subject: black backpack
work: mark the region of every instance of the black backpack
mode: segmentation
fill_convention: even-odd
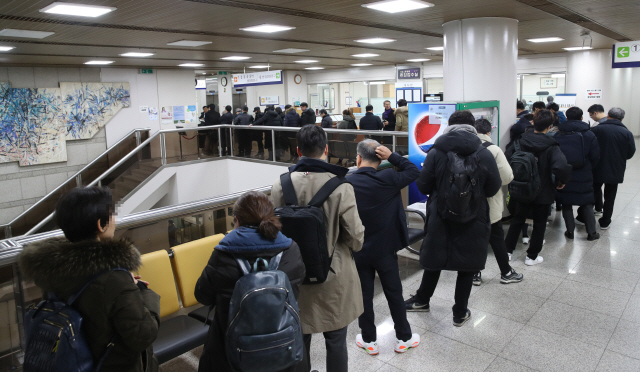
[[[284,272],[277,270],[283,253],[282,252],[267,261],[259,257],[252,268],[248,260],[235,256],[236,260],[244,275],[236,282],[229,306],[229,322],[225,345],[228,361],[234,371],[251,372],[272,372],[281,371],[300,362],[304,351],[302,331],[299,315],[299,308],[288,277]]]
[[[486,146],[479,146],[478,150],[467,156],[463,156],[451,151],[447,153],[448,161],[448,179],[439,184],[443,189],[438,191],[438,210],[440,215],[443,219],[455,222],[464,223],[471,221],[476,217],[480,206],[479,194],[477,189],[481,175],[481,170],[479,164],[478,153]]]
[[[275,215],[279,217],[282,225],[282,233],[296,242],[299,247],[306,270],[305,284],[320,284],[325,282],[331,269],[331,263],[335,247],[330,257],[327,243],[325,214],[321,207],[334,190],[343,183],[349,183],[344,177],[333,177],[318,191],[306,206],[298,206],[296,193],[292,182],[290,173],[286,173],[280,176],[284,199],[286,206],[275,209]]]
[[[559,144],[561,149],[567,160],[567,163],[571,165],[573,169],[579,169],[584,167],[585,163],[585,153],[584,138],[582,132],[570,132],[566,133],[560,132],[555,138]],[[576,148],[580,148],[580,152],[572,151]]]
[[[519,140],[514,142],[514,147],[515,151],[509,162],[513,172],[514,178],[512,182],[508,185],[508,188],[511,200],[524,203],[531,203],[536,199],[540,191],[541,181],[538,168],[537,159],[533,153],[522,151]]]

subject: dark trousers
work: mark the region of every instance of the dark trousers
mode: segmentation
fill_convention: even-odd
[[[506,275],[511,271],[511,267],[509,263],[508,255],[504,239],[504,232],[501,221],[499,221],[491,225],[491,231],[489,241],[491,247],[494,253],[495,257],[500,269],[502,275]]]
[[[536,259],[542,248],[546,226],[547,219],[550,209],[550,204],[531,204],[517,203],[516,208],[516,213],[511,222],[505,241],[507,252],[513,253],[524,224],[528,216],[533,219],[533,227],[529,244],[529,248],[526,255],[531,259]]]
[[[221,137],[220,141],[221,141],[222,152],[223,156],[231,155],[231,149],[229,139],[230,141],[229,130],[229,129],[224,128],[220,130]]]
[[[578,215],[585,224],[588,235],[593,235],[596,231],[595,218],[593,209],[593,205],[589,204],[587,205],[583,205],[578,208]],[[563,217],[565,222],[566,230],[570,232],[574,232],[575,228],[575,223],[573,211],[573,206],[564,204],[562,207],[562,211]]]
[[[362,331],[362,335],[364,342],[372,342],[377,340],[374,309],[373,304],[375,275],[377,271],[389,307],[394,324],[397,339],[404,341],[408,341],[412,335],[410,326],[407,319],[397,258],[395,253],[379,257],[364,257],[357,255],[355,260],[360,280],[362,291],[364,307],[364,312],[359,318],[359,325]]]
[[[595,210],[603,212],[603,216],[599,220],[601,225],[608,225],[611,223],[611,219],[613,212],[615,199],[617,194],[618,184],[610,184],[596,183],[594,181]],[[603,195],[602,188],[604,184],[604,203],[603,200]]]
[[[326,355],[326,370],[333,372],[348,372],[348,354],[346,341],[347,333],[347,327],[344,328],[327,332],[323,332],[327,352]],[[303,334],[303,339],[305,346],[305,356],[303,360],[299,365],[298,371],[304,370],[306,372],[311,371],[311,364],[310,351],[312,335],[310,334]],[[307,364],[305,369],[304,362],[306,360]]]
[[[474,272],[464,272],[458,271],[455,293],[455,303],[452,309],[454,317],[465,317],[468,305],[468,301],[472,287],[473,278]],[[432,271],[424,270],[422,281],[416,295],[418,302],[422,304],[428,304],[436,288],[440,275],[441,271]]]

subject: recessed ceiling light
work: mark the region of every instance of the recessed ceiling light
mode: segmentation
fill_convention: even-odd
[[[225,60],[237,61],[250,59],[252,57],[240,56],[230,56],[228,57],[224,57],[220,59]]]
[[[29,30],[8,29],[4,29],[0,32],[0,36],[15,37],[30,38],[41,39],[49,36],[54,34],[54,32],[33,31]]]
[[[89,65],[107,65],[115,62],[113,61],[112,61],[94,60],[93,61],[89,61],[84,63],[84,64]]]
[[[374,57],[379,56],[378,54],[366,53],[362,54],[351,55],[353,56],[351,57],[365,58],[370,57]]]
[[[430,7],[433,7],[434,5],[430,3],[416,0],[387,0],[366,4],[361,5],[367,8],[386,12],[391,13],[395,13],[419,9]]]
[[[240,28],[240,30],[245,31],[255,32],[270,33],[285,31],[293,29],[295,29],[295,27],[275,25],[269,24],[261,24],[263,25],[259,25],[245,28]]]
[[[204,41],[186,40],[182,40],[180,41],[169,43],[167,43],[167,45],[174,46],[182,46],[195,47],[205,45],[213,43],[209,41]]]
[[[359,67],[370,66],[373,64],[365,63],[359,63],[357,64],[351,64],[351,66]]]
[[[268,68],[271,66],[269,65],[256,65],[252,66],[248,66],[248,68],[258,69],[263,68]]]
[[[552,74],[551,77],[554,78],[564,78],[565,76],[565,74]]]
[[[387,83],[384,81],[373,81],[368,84],[373,85],[383,85]]]
[[[134,52],[127,52],[129,53],[120,54],[120,56],[125,57],[148,57],[154,55],[154,53],[150,53]]]
[[[204,64],[194,63],[186,63],[178,65],[180,67],[199,67],[204,66]]]
[[[15,49],[15,47],[5,46],[0,46],[0,51],[9,51],[13,49]]]
[[[295,63],[303,63],[301,64],[316,63],[320,61],[317,60],[297,60],[299,61],[295,61]]]
[[[323,67],[308,67],[304,69],[308,70],[321,70],[325,68]]]
[[[561,41],[565,39],[558,37],[545,37],[547,38],[542,38],[526,39],[527,41],[537,43],[552,42],[557,41]]]
[[[365,39],[353,40],[356,42],[372,44],[384,43],[397,41],[393,39],[383,38],[368,38],[370,39]]]
[[[428,61],[431,59],[408,59],[407,62],[421,62]]]
[[[287,48],[285,49],[284,49],[273,51],[273,53],[294,53],[307,52],[310,50],[303,49],[291,48]]]
[[[438,47],[429,47],[424,49],[426,49],[436,51],[441,51],[445,48],[442,46]]]
[[[112,7],[78,4],[59,2],[55,2],[50,5],[44,8],[40,9],[40,12],[55,14],[90,17],[98,17],[105,14],[113,11],[118,8]]]
[[[570,47],[566,48],[562,48],[565,50],[570,51],[585,50],[589,50],[593,48],[591,47]]]

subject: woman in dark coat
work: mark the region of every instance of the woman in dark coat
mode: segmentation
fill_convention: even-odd
[[[568,120],[559,124],[559,131],[554,138],[559,142],[561,150],[567,159],[573,166],[571,181],[557,193],[558,202],[562,204],[562,211],[566,227],[565,236],[570,239],[574,238],[575,223],[573,212],[573,205],[581,206],[578,220],[586,225],[589,240],[599,239],[599,235],[596,230],[593,206],[595,202],[593,184],[593,169],[600,159],[600,151],[597,139],[587,123],[582,121],[583,113],[579,107],[573,107],[567,110],[566,115]]]
[[[238,199],[234,207],[234,230],[224,237],[212,254],[196,285],[195,296],[199,302],[207,306],[215,306],[215,313],[203,351],[198,370],[202,372],[214,371],[219,372],[232,371],[225,352],[225,334],[227,330],[230,301],[236,282],[243,276],[242,272],[234,258],[234,255],[241,255],[253,265],[257,258],[264,258],[268,260],[283,251],[283,255],[278,270],[285,272],[288,276],[295,296],[298,297],[299,288],[305,276],[305,269],[298,245],[280,232],[281,225],[278,218],[274,216],[274,207],[265,194],[252,191],[244,194]],[[287,370],[295,371],[295,366]]]

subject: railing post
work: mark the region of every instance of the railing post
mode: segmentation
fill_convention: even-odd
[[[275,130],[272,129],[271,131],[272,133],[272,157],[274,162],[276,162],[276,149],[275,142],[276,144],[275,137]]]
[[[13,290],[15,305],[15,311],[16,319],[18,327],[18,333],[20,346],[24,351],[26,348],[26,339],[24,333],[24,318],[23,318],[25,310],[24,301],[25,303],[24,289],[22,285],[22,276],[18,263],[12,264],[13,278]]]
[[[6,225],[4,229],[5,237],[5,239],[11,238],[12,236],[12,232],[11,225]]]
[[[76,181],[77,187],[82,187],[82,177],[80,172],[76,177]]]
[[[233,129],[229,128],[229,134],[230,144],[229,142],[230,156],[233,157],[234,155],[233,138]]]
[[[136,143],[136,147],[138,147],[141,143],[141,133],[140,131],[136,131],[135,134]],[[142,153],[140,150],[138,153],[138,159],[139,161],[142,160]]]
[[[161,164],[166,166],[167,162],[167,157],[166,140],[165,133],[160,133],[160,142],[161,160]]]
[[[218,132],[218,143],[219,153],[219,157],[222,157],[222,141],[221,128],[217,128]]]
[[[102,180],[99,180],[97,184],[98,187],[102,187]]]
[[[394,134],[392,138],[392,151],[395,152],[396,152],[396,135]]]

